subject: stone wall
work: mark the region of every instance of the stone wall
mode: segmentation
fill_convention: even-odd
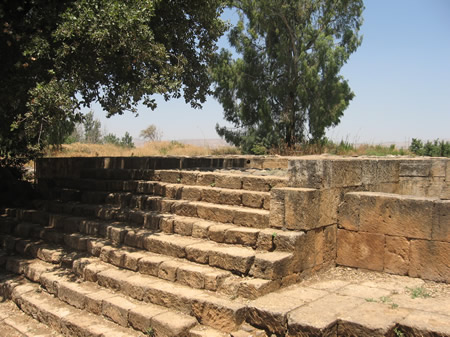
[[[342,265],[422,278],[438,281],[450,282],[450,200],[442,200],[435,198],[418,197],[374,192],[356,192],[346,194],[343,202],[339,208],[337,239],[337,264]]]
[[[289,187],[272,189],[270,222],[272,227],[281,226],[289,230],[316,231],[321,228],[337,232],[336,245],[336,263],[341,265],[387,272],[446,282],[450,282],[450,200],[450,160],[445,158],[351,158],[315,156],[292,159],[289,162]]]

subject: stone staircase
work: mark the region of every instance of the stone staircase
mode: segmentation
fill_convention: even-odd
[[[35,209],[5,209],[0,219],[0,242],[3,252],[1,260],[5,270],[2,291],[4,297],[9,298],[26,313],[66,336],[223,336],[265,336],[265,332],[246,325],[247,302],[296,282],[301,276],[301,266],[305,257],[300,247],[305,237],[305,232],[271,228],[269,223],[271,202],[270,193],[272,187],[285,187],[288,179],[283,176],[259,175],[237,170],[133,169],[91,169],[82,170],[78,178],[40,179],[39,187],[44,199],[34,201]]]

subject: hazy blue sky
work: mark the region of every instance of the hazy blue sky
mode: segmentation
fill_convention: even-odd
[[[362,30],[363,42],[359,49],[352,55],[342,70],[343,76],[348,79],[351,87],[356,95],[338,126],[328,131],[328,136],[335,140],[347,139],[354,143],[405,142],[412,138],[431,139],[450,139],[450,0],[366,0]],[[100,119],[107,131],[122,136],[127,130],[135,138],[139,137],[139,132],[150,124],[154,124],[163,131],[164,139],[170,140],[181,139],[203,139],[218,138],[214,128],[216,123],[224,124],[221,106],[211,96],[201,110],[193,110],[181,100],[165,102],[161,99],[157,110],[152,111],[141,108],[138,118],[128,114],[107,119],[97,105],[93,107],[96,117]],[[227,39],[222,37],[220,45],[227,48]],[[232,14],[228,11],[224,18],[233,20]]]

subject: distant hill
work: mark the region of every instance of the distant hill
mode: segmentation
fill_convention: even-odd
[[[174,141],[176,141],[185,144],[208,148],[213,149],[222,147],[226,146],[230,146],[225,140],[216,138],[218,139],[179,139]],[[145,141],[141,139],[135,139],[134,142],[136,146],[141,146],[145,144]]]
[[[230,146],[229,145],[225,140],[221,139],[184,139],[180,140],[176,140],[181,143],[186,144],[204,147],[211,148],[217,148],[226,146]]]

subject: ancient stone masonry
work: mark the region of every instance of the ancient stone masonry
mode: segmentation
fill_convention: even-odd
[[[3,252],[0,262],[8,274],[2,274],[1,296],[12,300],[22,311],[48,325],[58,333],[69,336],[98,336],[102,333],[117,336],[138,336],[142,334],[161,336],[247,336],[265,336],[264,330],[282,336],[291,331],[291,336],[302,335],[301,308],[295,309],[298,315],[289,320],[286,309],[276,320],[267,318],[257,303],[267,303],[266,296],[294,284],[315,273],[340,265],[445,282],[450,281],[450,225],[449,220],[450,164],[448,159],[301,157],[270,157],[233,156],[213,157],[45,158],[36,162],[37,188],[42,198],[35,200],[33,209],[4,209],[0,218],[0,244]],[[316,291],[317,296],[310,299],[319,301],[324,292]]]
[[[284,218],[286,226],[316,223],[320,226],[331,227],[337,224],[337,264],[445,282],[450,282],[450,161],[444,158],[422,159],[412,159],[334,158],[318,160],[304,158],[289,161],[289,186],[300,186],[295,193],[293,189],[278,189],[277,199],[286,198],[283,204],[286,209],[270,216]],[[289,198],[293,199],[294,192],[298,202],[290,203]],[[309,207],[303,206],[306,199]],[[313,219],[305,223],[304,218]]]

